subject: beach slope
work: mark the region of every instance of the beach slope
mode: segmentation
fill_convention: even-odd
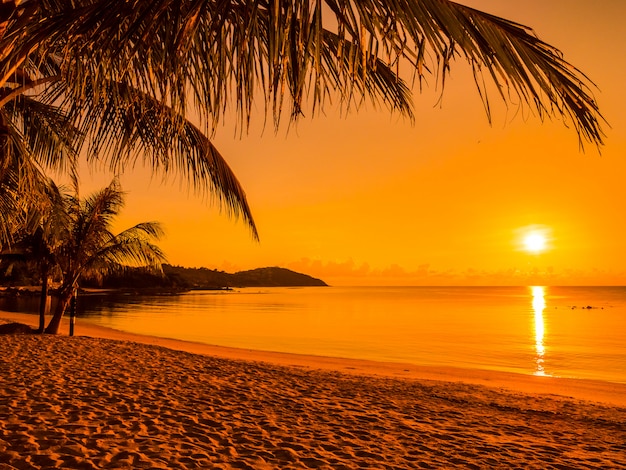
[[[626,468],[626,409],[616,404],[593,402],[557,395],[531,394],[462,382],[450,382],[342,373],[338,371],[280,365],[276,363],[194,354],[153,344],[83,336],[2,335],[0,345],[0,469],[193,468],[241,469],[288,468],[356,469],[455,468]]]

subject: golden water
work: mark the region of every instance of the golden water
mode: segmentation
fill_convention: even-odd
[[[440,365],[519,372],[529,374],[589,378],[626,383],[626,287],[316,287],[312,288],[248,288],[231,292],[213,291],[197,291],[179,295],[147,296],[85,296],[79,299],[79,319],[76,330],[80,335],[80,323],[86,321],[131,332],[244,348],[431,365]]]

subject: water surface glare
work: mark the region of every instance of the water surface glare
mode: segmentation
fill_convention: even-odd
[[[78,335],[83,321],[131,332],[240,348],[429,365],[438,365],[517,372],[528,374],[596,379],[626,383],[626,287],[315,287],[311,288],[249,288],[232,291],[195,291],[179,295],[139,296],[125,295],[92,295],[79,298]]]

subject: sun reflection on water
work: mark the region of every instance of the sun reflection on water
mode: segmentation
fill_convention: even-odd
[[[543,376],[547,375],[544,368],[545,352],[544,338],[545,330],[545,326],[543,312],[546,306],[545,299],[545,288],[542,286],[534,286],[531,288],[532,292],[532,304],[534,312],[535,345],[536,355],[535,361],[536,365],[534,375]]]

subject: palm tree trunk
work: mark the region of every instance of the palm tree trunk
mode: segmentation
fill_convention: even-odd
[[[45,317],[47,313],[49,307],[48,286],[48,282],[49,280],[47,270],[46,268],[42,277],[42,282],[40,299],[39,314],[39,327],[38,331],[41,335],[44,331],[45,325]]]
[[[61,321],[66,310],[70,302],[73,295],[73,286],[62,286],[59,292],[58,302],[55,309],[53,316],[45,330],[45,333],[52,334],[58,334],[60,327]]]
[[[72,295],[70,302],[70,321],[69,336],[74,336],[74,330],[76,317],[77,297],[77,289],[74,289]]]

